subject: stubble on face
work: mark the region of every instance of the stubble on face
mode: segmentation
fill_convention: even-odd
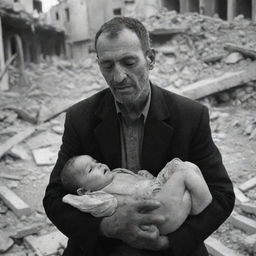
[[[100,34],[97,44],[97,49],[100,67],[102,73],[111,90],[111,91],[117,102],[126,105],[137,105],[145,101],[149,94],[150,89],[149,80],[149,71],[146,59],[143,50],[142,51],[140,40],[134,32],[128,29],[124,29],[114,38],[109,38],[107,33]],[[103,66],[107,63],[107,69]],[[131,65],[126,63],[130,61]],[[101,62],[105,64],[101,65]]]

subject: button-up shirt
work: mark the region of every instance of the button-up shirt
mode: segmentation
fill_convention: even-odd
[[[121,152],[121,161],[122,167],[130,170],[136,173],[137,171],[141,169],[142,147],[143,140],[144,134],[144,126],[148,113],[150,105],[151,96],[151,92],[150,92],[147,100],[144,107],[136,120],[131,120],[125,117],[122,113],[117,103],[115,104],[119,119],[120,127]]]

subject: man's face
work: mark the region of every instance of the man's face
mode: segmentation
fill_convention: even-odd
[[[138,36],[132,31],[129,29],[125,28],[118,33],[117,37],[111,38],[108,37],[108,33],[102,33],[99,37],[97,43],[97,49],[98,61],[101,72],[109,86],[113,95],[118,102],[123,104],[130,103],[140,103],[141,101],[145,101],[150,89],[149,78],[149,72],[148,63],[141,46]]]
[[[85,155],[78,158],[77,162],[75,164],[75,168],[83,169],[83,173],[82,177],[79,177],[79,181],[81,185],[81,187],[87,190],[94,191],[100,190],[112,182],[113,178],[113,174],[110,170],[107,165],[99,163],[96,160],[89,156]]]

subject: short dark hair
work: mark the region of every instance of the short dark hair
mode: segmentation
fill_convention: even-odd
[[[122,29],[127,28],[135,32],[139,39],[143,50],[145,52],[150,49],[150,41],[149,34],[147,30],[143,24],[138,20],[134,18],[121,16],[117,16],[119,17],[115,17],[102,25],[96,34],[95,39],[95,49],[97,53],[97,43],[99,36],[103,33],[108,33],[109,38],[115,38]]]
[[[77,189],[80,188],[79,183],[79,178],[76,176],[78,175],[83,171],[76,169],[74,164],[75,162],[80,156],[74,156],[67,161],[62,170],[60,176],[62,184],[62,185],[64,188],[66,190],[71,193],[75,194],[77,193]]]

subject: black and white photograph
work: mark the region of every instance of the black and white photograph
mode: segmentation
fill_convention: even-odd
[[[0,255],[10,256],[256,256],[256,0],[0,0]]]

